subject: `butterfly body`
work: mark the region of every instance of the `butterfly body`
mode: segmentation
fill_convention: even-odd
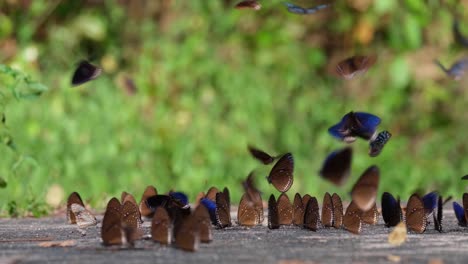
[[[79,64],[73,75],[72,80],[72,85],[77,86],[97,78],[101,73],[102,69],[94,65],[87,61],[83,60]]]
[[[283,193],[289,190],[293,183],[294,161],[293,157],[291,153],[286,153],[278,160],[271,170],[269,175],[267,178],[268,182],[274,186],[277,190]]]
[[[351,111],[344,116],[343,117],[340,122],[334,125],[328,129],[328,132],[334,137],[349,143],[353,142],[358,137],[362,138],[366,140],[372,140],[376,135],[376,130],[381,121],[379,117],[368,113],[360,112],[355,112]]]

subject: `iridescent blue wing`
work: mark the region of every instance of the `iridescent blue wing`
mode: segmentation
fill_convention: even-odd
[[[355,112],[354,114],[356,121],[357,124],[353,127],[353,133],[355,133],[357,137],[358,136],[363,138],[367,140],[371,139],[375,133],[378,125],[380,124],[381,120],[380,118],[374,115],[368,113],[360,112]]]
[[[170,196],[174,199],[178,201],[185,206],[188,205],[188,199],[187,195],[181,192],[170,192],[169,195]]]
[[[396,200],[390,193],[386,192],[384,192],[382,196],[381,204],[382,206],[382,216],[386,226],[389,227],[395,226],[399,223],[400,223],[402,217],[402,213],[399,200]]]
[[[423,196],[422,200],[423,200],[425,211],[426,209],[426,214],[431,214],[437,206],[438,198],[438,193],[435,191],[433,191]]]
[[[200,201],[201,204],[205,206],[208,210],[210,217],[211,222],[215,225],[216,223],[216,203],[213,201],[207,198],[202,198]]]
[[[453,202],[453,207],[455,215],[458,221],[458,225],[461,226],[465,227],[467,226],[467,222],[465,216],[464,208],[459,204],[457,202]]]
[[[464,58],[466,59],[462,59],[454,63],[450,69],[448,70],[448,74],[454,78],[456,80],[460,79],[465,72],[468,67],[468,59]]]
[[[336,124],[329,128],[328,131],[332,136],[338,139],[343,140],[349,143],[353,142],[355,139],[352,134],[351,128],[352,128],[354,123],[353,118],[354,120],[353,112],[351,112],[343,116],[339,123]]]
[[[290,3],[284,2],[284,4],[287,8],[288,11],[295,14],[306,14],[307,10],[301,7]]]
[[[306,14],[311,14],[315,13],[320,10],[324,9],[330,6],[330,4],[321,4],[323,5],[319,5],[311,8],[307,8],[306,10]]]

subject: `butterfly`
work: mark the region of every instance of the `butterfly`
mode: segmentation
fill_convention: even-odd
[[[468,204],[468,196],[465,192],[463,195],[463,206],[462,206],[456,202],[453,202],[453,207],[455,214],[456,217],[458,221],[458,225],[464,227],[468,226],[467,221],[468,223],[467,218],[466,216],[468,212],[467,210],[468,208],[464,206]]]
[[[104,245],[127,245],[133,246],[135,241],[141,237],[141,232],[138,227],[137,215],[135,210],[136,206],[127,201],[123,206],[115,197],[108,202],[102,222],[101,235]]]
[[[277,157],[272,156],[265,152],[255,147],[248,145],[248,149],[252,156],[256,159],[263,163],[263,164],[268,165],[274,162],[274,161]]]
[[[339,195],[335,193],[332,195],[333,213],[333,227],[336,228],[341,228],[343,221],[343,208],[342,201]]]
[[[360,112],[355,112],[351,111],[342,117],[341,121],[328,129],[328,132],[334,137],[338,139],[342,140],[347,143],[351,143],[355,141],[357,136],[366,140],[371,140],[375,137],[376,133],[377,126],[380,124],[381,120],[380,118],[374,115],[368,113]]]
[[[441,195],[438,198],[437,209],[436,213],[433,214],[434,226],[436,231],[442,232],[442,228],[443,212],[443,206],[453,198],[450,195],[444,202]]]
[[[152,196],[156,196],[157,195],[157,191],[155,187],[151,185],[148,185],[142,195],[139,205],[140,214],[145,217],[151,217],[153,213],[153,212],[148,206],[146,202],[147,199]]]
[[[402,211],[400,205],[400,199],[395,199],[390,193],[386,192],[385,191],[382,195],[381,203],[382,213],[382,217],[385,223],[386,228],[387,227],[392,227],[397,225],[402,219]]]
[[[344,216],[343,217],[343,225],[344,229],[354,234],[360,234],[362,228],[361,217],[362,212],[359,208],[354,201],[351,201],[346,210],[346,212]]]
[[[192,251],[192,252],[197,250],[199,246],[200,240],[199,223],[196,218],[193,214],[192,214],[182,219],[181,218],[181,222],[179,226],[175,231],[175,245],[180,249],[187,251]]]
[[[416,194],[412,194],[409,198],[406,209],[406,224],[408,229],[416,233],[422,233],[426,230],[427,222],[426,209],[425,209],[423,200]]]
[[[217,227],[223,229],[221,228],[229,227],[233,224],[231,223],[230,210],[230,197],[229,192],[227,188],[224,188],[223,192],[218,192],[216,195],[216,219]]]
[[[283,193],[289,190],[293,183],[294,161],[293,157],[291,153],[286,153],[278,160],[271,170],[269,175],[267,178],[268,182],[274,186],[277,190]]]
[[[271,194],[268,201],[268,228],[271,229],[278,229],[280,226],[279,220],[279,216],[277,204],[275,197],[273,194]]]
[[[216,199],[216,195],[219,191],[220,192],[216,187],[213,186],[209,188],[205,197],[206,198],[212,201],[215,201]]]
[[[186,208],[189,207],[189,203],[187,195],[181,192],[174,192],[170,191],[168,195],[181,204]]]
[[[264,219],[263,206],[263,202],[261,197],[261,193],[255,185],[254,178],[254,174],[252,171],[248,176],[246,180],[242,182],[243,187],[245,192],[249,197],[250,201],[252,201],[252,202],[257,213],[256,213],[259,218],[257,222],[262,223]]]
[[[452,25],[452,29],[455,41],[459,44],[465,47],[468,47],[468,37],[463,36],[460,30],[459,23],[459,21],[455,19]]]
[[[206,207],[209,213],[210,218],[213,225],[216,225],[217,221],[216,218],[216,202],[213,201],[207,198],[203,198],[200,200],[200,204]]]
[[[195,218],[195,221],[198,225],[198,230],[200,238],[201,243],[208,243],[212,241],[213,240],[212,233],[212,227],[209,213],[206,207],[202,205],[198,205],[195,209],[193,213],[193,217]]]
[[[143,222],[141,218],[141,214],[139,208],[139,206],[136,201],[133,195],[130,194],[124,191],[121,195],[121,203],[124,204],[128,201],[129,202],[133,204],[137,209],[138,219],[139,224],[142,224]]]
[[[279,222],[280,225],[290,225],[292,224],[293,216],[293,207],[291,203],[289,198],[286,193],[282,193],[278,198],[277,203]]]
[[[186,216],[190,214],[190,206],[188,206],[182,203],[178,200],[168,195],[159,195],[159,194],[150,197],[146,199],[146,203],[147,207],[151,210],[152,214],[154,213],[157,207],[161,206],[165,207],[165,208],[169,214],[170,218],[174,221],[177,217],[182,216]],[[176,229],[176,224],[175,227]]]
[[[324,4],[309,8],[305,8],[289,3],[284,3],[284,4],[287,8],[288,11],[295,14],[303,15],[316,13],[318,11],[326,8],[330,6],[330,4]]]
[[[71,206],[71,210],[74,216],[75,216],[76,224],[77,224],[79,228],[85,228],[91,226],[97,225],[97,220],[96,218],[91,212],[81,205],[76,203],[72,203]]]
[[[468,180],[468,175],[463,175],[465,176],[461,177],[462,180]]]
[[[374,204],[371,208],[370,210],[366,211],[361,213],[361,221],[364,223],[371,225],[376,225],[378,221],[378,215],[379,215],[377,207],[375,201]]]
[[[304,224],[304,220],[305,206],[307,206],[303,204],[301,195],[298,193],[296,193],[293,202],[293,220],[292,222],[294,225],[301,226]]]
[[[74,73],[72,79],[72,85],[77,86],[97,78],[101,73],[102,69],[96,66],[85,60],[84,60],[79,63],[79,64]]]
[[[468,58],[464,58],[457,61],[448,69],[443,66],[440,61],[436,60],[434,62],[450,77],[457,81],[460,80],[463,76],[467,67],[468,67]]]
[[[305,208],[304,219],[304,227],[310,230],[315,231],[318,229],[318,226],[320,222],[319,206],[316,198],[315,197],[311,197],[308,202]]]
[[[75,214],[73,212],[71,209],[71,205],[73,204],[77,204],[83,207],[84,207],[84,204],[80,196],[77,192],[72,192],[69,196],[67,200],[67,220],[69,224],[75,224],[77,223]]]
[[[259,212],[257,211],[255,207],[255,203],[251,200],[249,195],[245,192],[241,198],[238,208],[238,214],[237,216],[239,225],[244,226],[254,226],[260,223],[260,215],[258,215]]]
[[[338,76],[348,80],[360,75],[364,74],[368,69],[374,65],[377,60],[377,56],[372,55],[370,56],[354,56],[341,61],[336,65],[336,72]]]
[[[162,205],[156,208],[151,224],[151,232],[152,240],[161,244],[166,245],[171,244],[172,240],[172,233],[173,225],[171,220],[167,211]]]
[[[323,199],[322,210],[321,222],[324,227],[331,227],[333,226],[334,218],[334,214],[332,196],[327,192],[326,192]]]
[[[435,191],[433,191],[423,196],[422,199],[426,213],[427,216],[431,215],[437,206],[438,198],[439,194]]]
[[[351,191],[351,196],[353,201],[356,205],[360,209],[365,212],[371,209],[375,202],[379,180],[379,176],[380,174],[379,170],[377,166],[373,165],[368,168],[361,176],[357,181],[353,187]]]
[[[349,146],[340,150],[335,151],[328,155],[324,162],[320,171],[319,172],[320,176],[338,186],[341,186],[346,180],[350,174],[352,155],[352,150]]]
[[[249,9],[260,10],[261,8],[261,4],[256,1],[252,0],[245,0],[240,2],[235,5],[235,8],[240,9]]]
[[[374,157],[378,156],[381,152],[386,143],[389,141],[392,136],[393,135],[389,132],[385,130],[385,131],[380,132],[375,139],[371,140],[369,144],[369,156]]]

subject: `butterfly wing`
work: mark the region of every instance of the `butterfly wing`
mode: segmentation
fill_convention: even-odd
[[[108,202],[104,216],[102,222],[101,233],[101,237],[103,241],[104,245],[120,245],[124,243],[123,238],[121,218],[121,205],[119,201],[114,197]]]
[[[248,194],[244,193],[240,201],[238,209],[238,221],[239,225],[244,226],[254,226],[258,224],[259,216],[257,215],[258,211],[256,209],[254,204],[250,199]]]
[[[71,206],[71,210],[75,216],[76,218],[76,222],[79,228],[87,228],[85,227],[93,226],[97,224],[97,220],[93,214],[88,210],[86,208],[79,204],[73,203]]]
[[[425,231],[427,224],[427,218],[423,200],[416,194],[413,194],[409,199],[407,204],[406,213],[406,222],[408,229],[416,233],[422,233]]]
[[[279,222],[280,225],[290,225],[292,224],[293,212],[293,208],[290,200],[286,193],[282,193],[278,198],[277,203]]]
[[[308,202],[305,210],[304,219],[304,227],[310,230],[315,231],[319,228],[318,227],[320,220],[319,207],[317,199],[313,196]]]
[[[321,177],[329,181],[338,186],[340,186],[346,181],[350,174],[352,155],[352,148],[348,147],[337,151],[332,152],[325,160],[321,169],[319,173]]]
[[[273,167],[268,177],[267,178],[268,182],[272,184],[277,190],[283,193],[289,190],[293,183],[294,160],[291,153],[286,153],[281,157]]]
[[[67,200],[67,220],[69,224],[77,224],[75,214],[72,212],[71,207],[72,204],[77,204],[82,206],[83,208],[84,206],[84,204],[80,196],[77,192],[72,192],[69,196]]]
[[[293,224],[295,225],[302,226],[304,221],[304,217],[305,209],[303,204],[302,203],[302,198],[300,194],[298,193],[296,193],[294,198],[293,205]]]
[[[81,61],[75,71],[72,78],[72,85],[76,86],[87,82],[96,78],[101,74],[102,70],[102,69],[94,65],[93,65],[87,61]]]
[[[167,211],[164,207],[160,206],[156,210],[152,219],[151,226],[151,230],[152,240],[160,243],[164,245],[171,244],[172,236],[172,222]]]
[[[344,229],[354,234],[360,234],[362,228],[361,217],[362,212],[361,211],[354,201],[352,201],[349,205],[346,210],[346,212],[343,218],[343,225]]]
[[[261,4],[256,1],[252,0],[245,0],[240,2],[235,5],[235,8],[240,9],[247,9],[260,10],[261,8]]]
[[[332,195],[333,213],[333,227],[336,228],[341,228],[343,221],[343,206],[342,201],[339,195],[335,193]]]
[[[147,205],[146,201],[149,197],[158,195],[157,194],[157,191],[155,187],[151,185],[150,185],[146,187],[142,195],[139,205],[140,214],[145,217],[151,217],[153,213],[153,212]]]
[[[323,226],[326,227],[332,227],[333,225],[333,218],[334,220],[333,213],[333,204],[331,195],[327,192],[326,192],[323,199],[322,212],[321,221]]]
[[[379,174],[380,176],[379,170],[377,166],[373,165],[366,170],[361,176],[355,184],[351,192],[352,199],[357,206],[363,211],[365,212],[371,209],[374,204],[376,200],[376,197],[379,180]]]
[[[200,240],[203,243],[208,243],[212,241],[213,240],[212,235],[212,230],[209,212],[208,211],[205,206],[201,205],[199,205],[195,210],[193,213],[195,220],[198,224],[198,228],[199,232]]]
[[[223,228],[231,226],[230,207],[230,203],[228,203],[227,197],[226,197],[224,192],[220,192],[216,194],[216,217],[217,227],[219,228]]]
[[[402,217],[402,213],[399,200],[397,201],[390,193],[386,192],[385,191],[382,195],[381,205],[382,211],[382,217],[385,223],[386,228],[387,227],[391,227],[395,226],[399,223],[400,223]]]

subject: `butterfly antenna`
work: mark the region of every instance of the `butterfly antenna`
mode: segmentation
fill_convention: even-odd
[[[449,73],[449,70],[442,65],[439,60],[435,59],[437,60],[434,60],[434,63],[440,67],[445,73]]]

